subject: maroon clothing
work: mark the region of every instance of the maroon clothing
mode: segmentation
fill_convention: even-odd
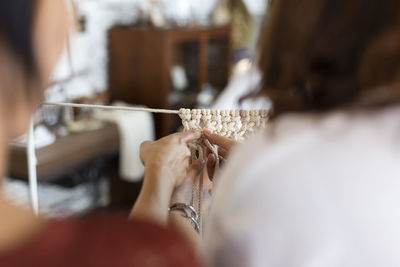
[[[128,221],[122,218],[103,218],[80,220],[73,220],[53,223],[37,237],[18,249],[10,252],[0,254],[0,267],[46,267],[50,266],[63,267],[77,267],[81,266],[96,267],[130,266],[135,267],[168,267],[191,266],[196,267],[200,266],[196,261],[194,253],[177,233],[153,224],[140,221]]]

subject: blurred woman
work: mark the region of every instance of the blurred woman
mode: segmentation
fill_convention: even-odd
[[[190,154],[186,144],[200,137],[199,133],[188,132],[171,136],[157,143],[157,149],[174,149],[174,155],[166,155],[161,158],[153,154],[151,149],[142,152],[142,157],[146,164],[147,170],[142,194],[130,217],[130,221],[122,217],[106,217],[83,220],[71,220],[60,222],[47,221],[42,218],[35,217],[33,213],[14,206],[0,194],[0,266],[138,266],[198,266],[192,248],[178,234],[165,228],[168,218],[168,208],[172,193],[185,177],[190,177],[196,174],[201,166],[201,161],[190,167],[187,159]],[[64,47],[68,25],[66,11],[62,0],[13,0],[0,2],[0,126],[0,180],[6,173],[8,140],[17,137],[27,131],[30,119],[43,97],[43,90]],[[161,165],[174,166],[174,174],[169,176],[167,172],[161,174],[162,168],[155,168]]]
[[[259,67],[263,75],[261,95],[266,95],[273,101],[273,118],[268,128],[235,149],[216,184],[204,244],[204,255],[209,266],[365,266],[400,266],[400,208],[400,0],[280,0],[273,2],[260,45],[260,58]],[[210,133],[206,134],[210,141],[220,146],[225,156],[235,144],[231,141]],[[209,155],[210,167],[214,158]]]

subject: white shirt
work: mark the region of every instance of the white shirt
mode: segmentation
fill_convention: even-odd
[[[326,115],[287,115],[273,123],[264,131],[252,137],[232,154],[213,191],[213,200],[205,231],[204,256],[209,267],[253,267],[283,266],[287,267],[342,266],[400,266],[400,108],[390,108],[374,112],[354,113],[337,112]]]

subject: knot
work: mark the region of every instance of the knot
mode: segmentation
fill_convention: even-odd
[[[233,138],[236,140],[241,140],[256,130],[265,127],[267,123],[269,115],[269,110],[221,110],[199,109],[181,109],[179,111],[179,115],[182,120],[182,125],[184,126],[184,130],[200,130],[207,129],[215,133],[229,138]]]

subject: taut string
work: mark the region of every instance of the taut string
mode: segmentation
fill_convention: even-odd
[[[178,110],[157,109],[156,109],[140,107],[135,107],[115,106],[100,105],[90,104],[84,104],[68,103],[48,102],[44,102],[43,105],[50,105],[66,107],[79,108],[90,108],[94,109],[113,110],[134,111],[138,111],[155,113],[174,114],[179,114]]]

